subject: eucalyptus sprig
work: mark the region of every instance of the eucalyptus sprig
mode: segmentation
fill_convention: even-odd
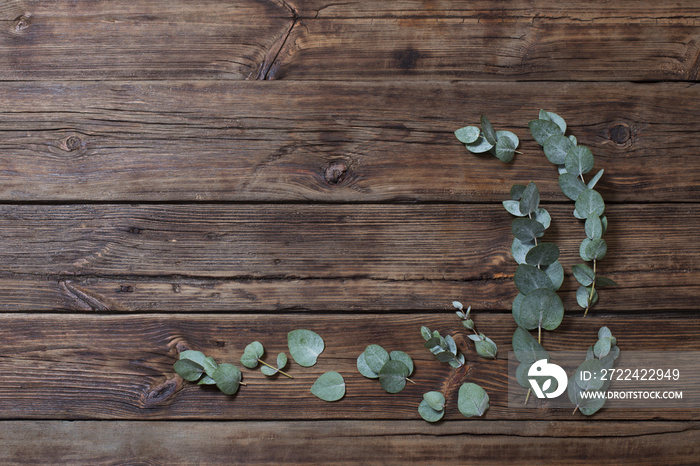
[[[234,395],[238,390],[240,385],[246,385],[241,382],[242,376],[241,371],[234,365],[225,363],[219,364],[211,357],[205,356],[202,352],[193,350],[187,350],[180,353],[178,361],[175,362],[173,367],[176,373],[186,380],[192,382],[198,382],[199,385],[215,385],[224,393],[228,395]]]
[[[272,366],[261,359],[264,354],[264,347],[259,341],[255,341],[246,346],[243,354],[240,359],[241,363],[246,367],[250,369],[255,369],[260,363],[262,366],[261,371],[264,375],[272,377],[278,373],[290,378],[294,377],[281,370],[287,365],[288,359],[285,353],[279,353],[277,357],[277,367]]]
[[[602,396],[582,396],[583,392],[605,392],[610,384],[610,377],[605,377],[607,370],[612,369],[614,362],[620,355],[620,350],[617,346],[617,340],[607,327],[601,327],[598,333],[598,341],[588,349],[586,359],[571,377],[568,384],[568,397],[575,406],[574,413],[578,411],[587,416],[594,414],[604,406],[606,399]]]
[[[519,139],[515,134],[509,131],[496,131],[486,116],[481,115],[481,129],[474,126],[467,126],[454,131],[455,135],[460,142],[464,143],[466,148],[471,152],[476,154],[489,152],[503,162],[508,163],[512,160],[519,144]]]
[[[465,363],[465,358],[463,354],[459,352],[456,343],[451,335],[441,336],[438,331],[431,331],[427,326],[421,326],[421,334],[425,341],[424,347],[430,350],[433,355],[441,362],[445,362],[454,368],[462,367]]]
[[[477,332],[473,321],[470,317],[471,309],[470,305],[466,311],[464,311],[462,303],[458,301],[453,301],[453,306],[457,309],[456,314],[463,322],[464,327],[474,332],[474,335],[468,335],[468,338],[474,342],[477,353],[482,357],[488,359],[495,359],[498,351],[497,346],[494,341],[487,337],[482,333]]]
[[[382,388],[389,393],[397,393],[403,390],[406,386],[406,382],[416,383],[409,378],[414,369],[414,364],[412,358],[404,352],[398,351],[387,352],[382,346],[375,344],[369,344],[364,351],[357,359],[357,367],[359,372],[365,377],[372,379],[378,379]]]
[[[576,294],[577,302],[584,310],[584,317],[598,300],[597,288],[617,285],[613,280],[597,275],[597,260],[604,258],[607,252],[607,244],[602,237],[607,230],[608,222],[605,212],[605,204],[602,197],[594,188],[604,173],[602,169],[587,181],[583,176],[594,169],[594,155],[589,148],[578,144],[574,136],[565,136],[567,127],[565,120],[556,113],[540,110],[538,119],[529,122],[529,127],[532,135],[543,148],[545,155],[549,161],[557,165],[559,170],[559,184],[562,192],[575,203],[574,217],[585,221],[584,227],[586,235],[579,248],[579,254],[584,261],[592,263],[592,268],[586,264],[573,265],[573,274],[580,285]]]

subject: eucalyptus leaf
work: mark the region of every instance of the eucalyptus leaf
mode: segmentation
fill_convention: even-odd
[[[583,220],[585,220],[586,217],[582,215],[576,210],[574,208],[573,216],[578,219]]]
[[[576,296],[577,302],[581,308],[589,308],[589,299],[590,293],[589,289],[585,286],[581,286],[577,289]]]
[[[429,328],[425,326],[421,326],[421,335],[426,341],[430,339],[432,335],[431,336],[431,332]]]
[[[510,193],[511,199],[515,201],[519,201],[521,198],[526,187],[527,186],[523,185],[516,184],[511,187]]]
[[[586,286],[590,286],[595,279],[595,274],[592,269],[588,266],[584,264],[577,264],[572,267],[573,274],[575,278],[581,285]]]
[[[481,129],[484,137],[490,144],[495,145],[497,142],[496,134],[494,129],[492,125],[486,116],[482,115],[481,118]]]
[[[613,280],[607,277],[602,276],[598,276],[596,280],[596,286],[599,287],[603,287],[618,286],[618,284]]]
[[[383,367],[390,359],[389,353],[381,346],[375,344],[371,344],[364,350],[365,361],[368,367],[375,373],[379,373]]]
[[[475,346],[477,353],[480,356],[487,359],[495,359],[497,354],[497,347],[495,343],[489,339],[488,339],[475,342]]]
[[[258,357],[256,353],[250,352],[244,352],[240,359],[241,364],[249,369],[253,369],[257,367],[258,363]]]
[[[521,293],[519,293],[514,299],[512,303],[512,314],[515,321],[518,326],[520,326],[520,312],[522,300],[524,299],[525,295]]]
[[[551,121],[538,119],[539,120],[531,120],[528,124],[533,137],[542,147],[551,136],[563,134],[560,127],[555,123]]]
[[[588,238],[593,239],[598,239],[602,237],[603,233],[602,223],[599,216],[591,215],[586,219],[585,224],[585,231]]]
[[[335,371],[331,371],[320,375],[311,388],[311,393],[317,397],[324,401],[331,402],[340,400],[345,394],[346,389],[344,380],[341,374]]]
[[[262,366],[261,367],[261,372],[265,375],[269,377],[276,375],[278,372],[278,370],[264,365]]]
[[[528,372],[533,363],[521,363],[516,370],[516,380],[518,384],[527,389],[531,389],[531,386],[529,382],[529,377]]]
[[[200,379],[197,383],[199,385],[215,385],[216,383],[216,381],[214,379],[207,375],[206,375]]]
[[[604,338],[611,338],[613,337],[612,333],[608,327],[604,326],[599,329],[598,333],[598,337],[599,339]]]
[[[589,397],[584,398],[582,395],[583,391],[575,382],[575,376],[573,376],[569,379],[568,388],[568,396],[571,401],[582,414],[589,416],[601,409],[605,403],[605,398]]]
[[[506,211],[515,216],[520,217],[524,217],[528,215],[524,213],[521,213],[520,208],[520,202],[513,200],[507,200],[502,202],[503,205]]]
[[[410,375],[408,367],[402,362],[397,360],[393,360],[386,363],[379,373],[379,379],[381,387],[388,393],[398,393],[406,386],[406,380]]]
[[[583,218],[587,218],[591,216],[601,217],[605,209],[605,205],[601,195],[596,190],[586,189],[580,193],[575,203],[576,210]]]
[[[513,149],[516,149],[519,145],[520,142],[518,136],[513,133],[509,131],[496,131],[496,137],[497,141],[501,141],[501,140],[505,139],[509,140],[512,145]]]
[[[441,362],[449,362],[455,358],[455,354],[447,350],[442,350],[442,351],[435,353],[435,357]]]
[[[445,342],[447,343],[447,348],[452,354],[456,356],[457,352],[457,346],[452,336],[448,335],[447,335],[443,338],[445,338]]]
[[[473,126],[466,126],[455,131],[454,133],[457,139],[461,142],[465,144],[470,144],[475,142],[478,138],[480,134],[480,128]]]
[[[589,189],[593,189],[598,182],[602,176],[604,172],[604,169],[602,169],[588,182],[587,187]]]
[[[526,215],[528,215],[535,212],[539,206],[540,198],[540,194],[538,188],[534,182],[530,182],[523,193],[521,198],[519,202],[520,212]]]
[[[580,256],[584,261],[591,261],[594,259],[586,253],[586,250],[591,241],[589,238],[585,238],[581,243],[579,250]]]
[[[515,237],[524,242],[531,241],[544,235],[545,229],[543,225],[535,220],[528,218],[515,218],[512,223],[512,231]]]
[[[468,335],[467,337],[471,340],[475,342],[481,341],[483,339],[478,335]]]
[[[371,370],[367,364],[365,360],[365,356],[364,351],[357,359],[357,367],[360,374],[367,378],[374,379],[379,377],[378,373]]]
[[[559,261],[556,261],[543,269],[552,282],[554,291],[559,289],[563,283],[564,277],[564,271],[563,267]]]
[[[463,310],[463,305],[461,302],[457,301],[453,301],[452,303],[453,307],[461,311]]]
[[[510,139],[506,138],[500,138],[497,142],[491,151],[494,156],[500,160],[505,163],[509,163],[513,160],[515,153],[516,147]]]
[[[563,304],[559,296],[553,290],[546,288],[540,288],[534,290],[526,295],[521,305],[520,319],[524,327],[531,330],[540,327],[549,330],[554,330],[560,325],[564,315],[564,309]]]
[[[604,258],[607,252],[607,244],[604,239],[600,238],[594,239],[586,246],[586,255],[594,259],[600,259]]]
[[[563,193],[570,199],[576,201],[581,193],[587,189],[586,186],[580,178],[570,173],[564,173],[559,176],[559,185]]]
[[[550,162],[559,165],[564,164],[567,155],[575,146],[570,139],[561,134],[562,135],[554,135],[547,139],[543,147],[545,155]]]
[[[570,152],[566,156],[564,164],[568,173],[578,176],[585,174],[592,170],[594,165],[594,157],[590,149],[584,146],[574,146]]]
[[[473,383],[465,383],[460,387],[458,395],[458,409],[465,417],[482,416],[489,407],[489,397],[482,387]]]
[[[288,358],[286,354],[286,353],[283,352],[278,354],[277,359],[277,368],[281,370],[282,369],[284,369],[288,362]]]
[[[471,330],[474,328],[474,324],[472,319],[468,319],[464,321],[463,322],[464,327]]]
[[[431,407],[427,401],[423,400],[419,405],[418,412],[422,419],[428,422],[436,422],[440,420],[444,415],[444,410],[436,410]]]
[[[263,345],[259,342],[255,341],[246,346],[244,353],[249,353],[256,356],[256,360],[257,358],[261,358],[264,354],[264,349]]]
[[[392,351],[389,356],[390,356],[390,360],[396,360],[402,362],[409,370],[409,377],[413,372],[414,368],[414,364],[412,359],[409,355],[402,351]]]
[[[193,350],[184,350],[179,355],[179,360],[189,360],[195,363],[203,368],[207,365],[206,356],[202,352]]]
[[[206,374],[207,374],[210,378],[213,373],[218,367],[218,365],[215,360],[211,357],[207,357],[204,359],[204,363],[203,367]]]
[[[536,289],[541,288],[546,288],[553,290],[554,286],[551,279],[549,277],[543,270],[533,266],[525,264],[522,264],[517,267],[514,278],[515,284],[518,290],[522,293],[526,295]]]
[[[240,370],[235,365],[225,363],[219,365],[212,375],[212,379],[214,379],[219,390],[228,395],[233,395],[238,391],[242,375]]]
[[[315,364],[319,355],[323,352],[325,345],[323,339],[316,333],[310,330],[304,329],[297,329],[288,333],[288,345],[290,354],[294,361],[301,366],[306,367],[310,367]]]
[[[539,360],[544,359],[549,360],[549,356],[547,351],[542,346],[525,328],[519,326],[514,333],[512,339],[512,344],[516,359],[521,362],[531,364]]]
[[[439,411],[444,410],[446,401],[444,395],[437,391],[431,391],[423,394],[423,400],[434,410]]]
[[[554,243],[542,242],[529,251],[526,256],[526,264],[534,266],[547,266],[558,260],[560,253],[559,249]]]
[[[601,338],[594,344],[594,355],[599,359],[601,359],[608,355],[611,349],[611,338]]]
[[[572,144],[577,145],[577,138],[575,136],[571,135],[570,134],[569,139],[574,143]]]
[[[468,151],[476,154],[488,152],[493,148],[493,144],[489,143],[484,137],[481,133],[475,142],[466,144],[465,145]]]
[[[600,361],[596,359],[592,359],[583,362],[577,369],[574,375],[576,385],[583,390],[597,390],[603,387],[604,383],[602,365]]]
[[[534,241],[530,241],[524,242],[516,238],[514,238],[511,248],[511,252],[515,261],[519,264],[526,264],[526,255],[535,245]]]
[[[199,380],[202,376],[204,372],[204,368],[200,365],[193,361],[189,359],[180,359],[174,363],[173,367],[176,373],[181,376],[185,380],[193,382]]]
[[[539,208],[535,211],[533,219],[542,224],[545,229],[549,228],[551,223],[551,217],[547,210]]]
[[[606,216],[602,216],[601,219],[602,226],[604,235],[608,228],[608,221]]]
[[[543,120],[549,120],[557,124],[560,129],[562,134],[566,132],[566,122],[562,117],[555,113],[546,111],[541,109],[539,113],[539,118]]]

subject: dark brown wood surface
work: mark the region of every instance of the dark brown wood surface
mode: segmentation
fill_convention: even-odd
[[[700,402],[688,399],[683,408],[603,409],[590,419],[567,410],[508,407],[507,360],[515,324],[509,312],[514,295],[510,218],[501,205],[512,184],[536,181],[554,222],[546,237],[560,245],[567,274],[561,293],[567,311],[562,327],[543,336],[548,349],[585,351],[604,324],[618,337],[621,350],[700,351],[700,91],[700,5],[696,0],[652,1],[453,0],[336,2],[328,0],[237,0],[207,1],[0,0],[0,464],[414,464],[695,464],[700,456]],[[576,285],[571,272],[584,231],[557,184],[557,175],[526,127],[542,107],[563,115],[572,133],[596,154],[596,167],[606,169],[599,188],[607,203],[609,252],[598,268],[621,286],[602,290],[600,303],[585,319],[575,302]],[[327,349],[312,369],[290,364],[294,379],[266,378],[258,371],[243,369],[246,385],[233,397],[183,381],[172,369],[179,350],[198,349],[222,362],[237,363],[246,344],[259,339],[271,356],[286,349],[286,333],[295,328],[312,328],[324,337]],[[416,362],[415,384],[392,396],[356,371],[356,358],[368,343],[378,343],[410,354]],[[521,137],[521,152],[512,165],[467,153],[451,132],[462,125],[477,124],[481,114]],[[422,347],[421,324],[453,335],[467,355],[468,367],[456,371],[439,362]],[[450,306],[455,298],[473,306],[476,326],[499,344],[497,361],[477,358]],[[489,393],[492,405],[482,420],[465,419],[456,408],[456,392],[464,381],[480,383]],[[323,403],[308,392],[313,381],[328,369],[343,373],[348,394],[338,403]],[[435,426],[420,420],[416,410],[424,391],[443,389],[448,400],[445,420]]]

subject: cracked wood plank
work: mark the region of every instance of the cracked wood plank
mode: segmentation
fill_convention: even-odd
[[[176,422],[13,421],[0,423],[0,439],[3,443],[0,455],[1,462],[40,464],[49,457],[54,462],[78,465],[109,464],[116,458],[125,463],[154,464],[226,464],[235,461],[248,464],[370,464],[382,457],[382,464],[438,464],[523,465],[588,465],[592,463],[683,465],[693,463],[700,454],[697,440],[700,427],[697,422],[539,421],[445,422],[434,426],[420,421],[377,421],[370,423],[358,421],[284,422]]]
[[[126,2],[94,1],[54,1],[27,0],[14,3],[12,8],[0,9],[0,62],[0,80],[105,80],[126,79],[133,80],[164,79],[253,79],[262,67],[267,56],[289,29],[292,17],[287,9],[274,3],[251,0],[202,1],[138,0]]]
[[[0,200],[13,202],[36,201],[264,201],[379,202],[403,200],[461,202],[503,201],[512,184],[537,180],[544,200],[562,201],[556,171],[530,136],[526,121],[536,117],[540,106],[565,116],[570,132],[596,153],[596,165],[607,172],[598,186],[607,202],[700,201],[700,170],[695,169],[700,148],[700,121],[697,110],[697,88],[677,83],[647,84],[587,83],[395,83],[181,82],[170,81],[142,83],[4,83],[0,88],[0,116],[4,124],[0,147]],[[470,155],[454,137],[453,130],[468,124],[478,124],[479,109],[486,108],[496,128],[510,129],[520,136],[522,153],[512,165],[504,166],[496,158]]]
[[[371,308],[398,309],[431,287],[435,289],[414,301],[417,308],[429,307],[439,291],[448,293],[431,305],[440,307],[484,284],[477,307],[507,309],[516,291],[511,280],[517,264],[511,259],[511,216],[496,205],[215,205],[50,205],[0,206],[0,276],[20,284],[16,291],[0,297],[0,308],[17,309],[22,290],[40,284],[32,296],[54,299],[56,289],[47,296],[41,284],[52,281],[65,289],[60,303],[69,299],[69,308],[122,310],[157,309],[189,304],[218,310],[303,307],[306,292],[324,294],[308,300],[311,309],[329,305],[334,309]],[[616,280],[621,286],[601,291],[600,310],[628,309],[633,302],[641,309],[698,309],[698,300],[693,298],[698,283],[700,248],[697,204],[633,204],[606,208],[611,230],[605,235],[610,249],[599,265],[599,272]],[[578,252],[584,226],[571,215],[572,206],[548,205],[554,224],[545,237],[559,245],[566,270],[579,261]],[[566,281],[565,304],[575,310],[574,281]],[[346,293],[354,293],[347,308],[343,303]],[[284,293],[298,286],[287,301]],[[33,306],[30,298],[20,308]],[[415,285],[415,291],[397,298]]]
[[[418,420],[417,407],[423,393],[440,389],[447,397],[446,421],[464,420],[456,405],[457,392],[465,379],[483,386],[489,394],[491,407],[484,420],[584,420],[567,409],[541,410],[508,406],[507,357],[515,324],[510,316],[475,311],[476,325],[499,345],[498,360],[486,360],[476,357],[463,329],[452,312],[437,314],[327,315],[323,317],[299,315],[125,315],[97,316],[81,314],[0,314],[0,362],[4,389],[0,391],[0,417],[4,419],[207,420],[377,420],[381,419]],[[171,369],[179,351],[197,348],[218,361],[237,363],[245,346],[253,340],[264,342],[268,356],[287,350],[285,333],[296,328],[308,328],[321,334],[327,346],[315,367],[303,369],[291,361],[288,371],[295,379],[269,379],[256,370],[244,370],[243,381],[247,384],[232,398],[214,389],[185,382]],[[700,350],[698,315],[674,315],[661,320],[656,315],[567,317],[556,332],[547,332],[543,339],[549,351],[581,351],[582,360],[588,347],[595,341],[599,327],[608,325],[624,351]],[[386,394],[375,380],[365,379],[356,370],[356,358],[369,343],[379,341],[387,348],[404,350],[415,360],[414,384],[395,395]],[[606,408],[597,414],[595,420],[698,420],[699,407],[692,397],[677,409],[656,407],[652,403],[638,409]],[[437,360],[424,348],[419,329],[422,324],[439,331],[452,333],[468,359],[468,366],[455,371]],[[335,369],[346,377],[347,394],[341,401],[330,406],[307,393],[319,374]],[[691,377],[673,388],[697,390]]]

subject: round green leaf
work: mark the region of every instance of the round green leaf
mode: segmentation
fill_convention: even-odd
[[[526,295],[538,288],[544,288],[553,289],[554,287],[552,282],[548,275],[543,270],[530,265],[522,264],[517,267],[514,278],[515,285],[520,292]]]
[[[449,351],[445,350],[441,350],[435,353],[434,353],[436,358],[441,362],[449,362],[455,359],[455,354]]]
[[[458,409],[465,417],[482,416],[489,407],[489,396],[481,387],[473,383],[465,383],[460,387],[458,395]]]
[[[478,138],[480,134],[480,128],[473,126],[466,126],[455,131],[454,133],[457,139],[461,142],[467,144],[474,143]]]
[[[588,300],[590,295],[590,289],[585,286],[581,286],[577,289],[576,296],[577,302],[581,308],[587,309],[589,304]]]
[[[323,352],[325,346],[322,338],[316,333],[310,330],[304,329],[297,329],[288,333],[288,345],[291,357],[299,364],[304,367],[309,367],[315,364],[319,355]]]
[[[534,220],[542,224],[545,229],[549,228],[551,221],[551,217],[547,210],[542,208],[538,208],[534,213]]]
[[[509,131],[496,131],[496,135],[497,141],[501,140],[502,139],[509,139],[512,144],[514,149],[518,148],[519,142],[519,138],[513,133]]]
[[[594,346],[594,353],[597,358],[601,359],[608,355],[611,349],[611,338],[600,338]]]
[[[603,232],[602,223],[599,216],[591,215],[586,219],[585,224],[585,231],[588,238],[593,239],[598,239],[602,237]]]
[[[427,341],[428,340],[432,337],[431,332],[429,328],[425,326],[421,326],[421,334],[423,338]]]
[[[210,378],[213,373],[218,367],[218,365],[215,360],[211,357],[207,357],[204,359],[204,363],[203,367],[205,371],[205,372]]]
[[[527,218],[515,218],[512,223],[512,231],[515,237],[524,242],[529,242],[544,235],[545,229],[542,224],[533,219]]]
[[[484,153],[489,151],[493,148],[493,144],[489,143],[483,136],[481,133],[475,142],[471,143],[465,144],[465,146],[470,152],[478,154],[479,153]]]
[[[447,349],[454,355],[458,354],[457,353],[457,347],[456,343],[451,335],[446,335],[444,338],[447,345]]]
[[[605,400],[604,398],[592,397],[588,397],[584,398],[582,395],[583,391],[577,384],[575,380],[577,375],[572,375],[569,380],[567,390],[569,399],[578,409],[581,413],[588,416],[593,414],[603,407]]]
[[[225,363],[219,365],[212,375],[212,379],[216,381],[217,387],[224,393],[228,395],[232,395],[236,393],[239,387],[242,375],[240,370],[235,365]]]
[[[519,293],[514,299],[512,303],[512,314],[516,324],[520,326],[520,311],[521,307],[522,299],[524,299],[525,295],[521,293]]]
[[[215,385],[216,383],[216,381],[214,379],[207,375],[206,375],[200,379],[197,383],[199,385]]]
[[[523,242],[516,238],[512,242],[511,252],[514,259],[518,264],[526,264],[526,256],[529,251],[535,246],[534,241]]]
[[[533,137],[542,147],[551,136],[563,134],[560,127],[554,122],[547,120],[537,119],[539,120],[531,120],[528,124]]]
[[[587,189],[586,186],[580,178],[570,173],[562,173],[559,177],[559,185],[563,193],[570,199],[576,201],[581,193]]]
[[[495,343],[490,339],[486,339],[475,342],[475,347],[477,352],[482,358],[491,359],[495,359],[497,354],[497,347]]]
[[[533,363],[521,363],[516,370],[516,379],[518,384],[525,388],[531,389],[531,386],[529,382],[529,377],[528,372]]]
[[[560,253],[559,248],[553,243],[543,242],[531,249],[526,256],[526,264],[534,266],[546,266],[551,264],[558,260]]]
[[[204,372],[204,368],[200,365],[193,361],[189,359],[180,359],[174,363],[173,367],[176,373],[186,380],[192,382],[199,380]]]
[[[331,402],[340,400],[345,394],[345,383],[342,375],[334,371],[323,373],[315,382],[311,388],[311,393],[322,400],[325,401]]]
[[[531,364],[541,359],[549,359],[548,353],[527,330],[519,326],[514,333],[512,339],[512,344],[516,359],[521,362]]]
[[[193,350],[184,350],[179,355],[179,360],[189,360],[197,364],[203,368],[206,366],[206,356],[202,352]]]
[[[386,363],[379,373],[379,379],[381,387],[388,393],[398,393],[406,386],[406,379],[409,375],[409,368],[401,361],[394,360]]]
[[[424,400],[419,404],[418,411],[419,415],[420,413],[421,418],[428,422],[436,422],[440,420],[444,415],[444,409],[439,411],[434,409]]]
[[[511,187],[510,193],[511,199],[515,201],[519,201],[526,187],[527,186],[516,184]]]
[[[559,261],[556,261],[543,269],[552,282],[554,291],[559,289],[563,283],[564,277],[564,271],[563,267]]]
[[[590,238],[585,238],[581,243],[579,250],[580,254],[580,257],[585,261],[589,261],[593,260],[593,258],[587,255],[586,251],[587,247],[591,242]]]
[[[503,205],[506,211],[513,215],[519,217],[523,217],[528,215],[520,212],[520,202],[513,200],[507,200],[502,202]]]
[[[484,137],[490,144],[495,145],[497,142],[495,130],[486,116],[482,115],[481,118],[481,129]]]
[[[575,278],[581,285],[586,286],[590,286],[593,282],[595,278],[595,274],[592,269],[588,266],[584,264],[577,264],[572,267],[573,274]]]
[[[252,352],[244,352],[240,359],[241,364],[250,369],[256,368],[258,364],[258,357],[256,353]]]
[[[244,353],[249,353],[256,356],[256,360],[257,358],[261,358],[264,354],[264,349],[263,345],[259,342],[255,341],[246,346]]]
[[[574,147],[573,142],[568,138],[562,134],[558,135],[554,135],[547,139],[543,147],[545,155],[549,161],[555,164],[560,165],[565,163],[565,159],[567,155]]]
[[[553,112],[549,112],[541,109],[539,113],[539,118],[543,120],[549,120],[555,123],[559,126],[562,134],[566,132],[566,122],[562,117],[557,114]]]
[[[517,145],[510,139],[505,137],[501,137],[496,143],[492,151],[493,155],[503,162],[508,163],[512,161],[514,157],[515,151]]]
[[[598,333],[598,337],[599,339],[604,338],[611,338],[613,337],[612,333],[608,327],[604,326],[599,329]]]
[[[444,410],[445,406],[445,398],[443,394],[437,391],[431,391],[423,394],[423,399],[433,410],[440,411]]]
[[[382,368],[390,359],[389,353],[385,349],[379,345],[371,344],[365,349],[364,353],[365,357],[365,361],[367,365],[373,372],[378,373],[380,372]]]
[[[577,138],[575,136],[571,135],[570,134],[569,139],[574,143],[572,144],[577,145]]]
[[[288,362],[288,358],[286,354],[286,353],[283,352],[278,354],[277,359],[277,368],[280,369],[284,369]]]
[[[400,361],[405,364],[409,371],[408,377],[413,373],[414,368],[414,364],[410,356],[404,352],[400,351],[393,351],[389,354],[390,360],[396,360]]]
[[[581,217],[586,218],[593,216],[600,217],[603,213],[605,209],[605,205],[601,195],[594,190],[586,189],[580,193],[578,198],[575,203],[576,211]]]
[[[541,327],[547,330],[555,330],[560,324],[564,315],[564,308],[560,298],[553,290],[546,288],[540,288],[534,290],[526,295],[521,305],[520,319],[524,327],[530,330]]]
[[[577,176],[587,173],[594,168],[594,157],[590,149],[584,146],[574,146],[570,152],[566,155],[565,162],[565,167],[568,173]]]
[[[577,369],[574,375],[576,385],[583,390],[597,390],[603,387],[605,381],[603,378],[603,368],[601,362],[596,359],[592,359],[583,362]]]
[[[540,198],[540,194],[538,188],[534,182],[530,182],[523,193],[521,198],[519,202],[520,212],[526,215],[530,214],[535,212],[539,206]]]
[[[275,369],[264,365],[262,366],[261,367],[261,372],[265,375],[269,377],[276,375],[278,372],[279,371]]]
[[[359,373],[365,377],[372,379],[378,378],[379,374],[371,370],[367,364],[365,360],[365,356],[364,351],[357,359],[357,366]]]
[[[598,238],[590,241],[590,242],[586,247],[586,255],[594,259],[600,259],[604,258],[607,252],[607,245],[604,239]]]

